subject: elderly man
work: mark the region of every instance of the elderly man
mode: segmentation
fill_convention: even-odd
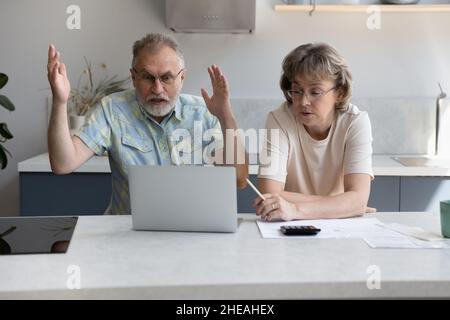
[[[72,137],[69,130],[67,118],[67,104],[70,93],[70,86],[65,66],[60,60],[60,54],[51,44],[48,53],[48,76],[53,96],[53,104],[48,133],[48,144],[51,167],[55,174],[67,174],[78,168],[95,154],[102,155],[107,151],[112,174],[112,199],[106,213],[115,214],[130,214],[129,191],[127,174],[129,165],[175,165],[186,164],[183,160],[190,159],[200,149],[201,155],[209,153],[215,163],[235,166],[237,175],[237,184],[239,188],[245,187],[248,169],[245,161],[236,161],[239,154],[245,153],[242,141],[234,133],[237,128],[229,99],[229,87],[226,79],[219,67],[214,65],[208,68],[213,90],[211,97],[205,89],[201,89],[202,99],[196,96],[180,94],[186,75],[184,58],[176,41],[167,36],[159,34],[150,34],[134,43],[131,73],[134,89],[107,96],[97,105],[83,128]],[[179,132],[195,133],[188,139]],[[198,137],[198,132],[209,132]]]

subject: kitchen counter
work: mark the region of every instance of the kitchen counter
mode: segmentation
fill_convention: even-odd
[[[373,168],[375,176],[434,176],[445,177],[450,176],[450,168],[428,167],[423,166],[413,167],[407,167],[392,159],[392,155],[373,155]],[[45,153],[21,162],[18,165],[18,172],[51,172],[51,170],[48,158],[48,153]],[[83,173],[106,173],[110,172],[108,160],[106,156],[94,156],[74,172]],[[250,165],[250,174],[257,174],[258,170],[258,165]]]
[[[450,257],[448,249],[372,249],[361,239],[263,239],[259,233],[255,220],[255,215],[244,214],[237,233],[229,234],[132,231],[130,216],[80,216],[70,246],[66,254],[0,256],[0,299],[271,299],[346,298],[450,298]],[[366,215],[387,222],[396,222],[420,227],[433,232],[439,232],[439,216],[434,214],[404,212],[400,214],[392,212]],[[380,289],[369,289],[367,284],[373,274],[374,266],[380,272]],[[79,274],[80,289],[67,289],[77,283],[73,278]]]

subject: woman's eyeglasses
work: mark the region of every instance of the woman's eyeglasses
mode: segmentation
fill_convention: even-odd
[[[336,89],[336,87],[333,87],[328,90],[324,91],[319,89],[313,89],[308,92],[309,91],[299,90],[288,90],[287,93],[289,97],[293,100],[301,99],[305,95],[309,102],[314,102],[318,100],[332,90]]]

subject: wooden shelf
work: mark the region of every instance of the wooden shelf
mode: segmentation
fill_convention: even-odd
[[[380,8],[381,12],[415,12],[419,13],[426,12],[450,12],[450,4],[420,5],[391,5],[376,4],[372,5],[316,5],[315,12],[367,12],[367,8],[371,6],[376,6]],[[284,12],[294,12],[298,11],[303,12],[309,12],[314,9],[312,5],[275,5],[275,11]]]

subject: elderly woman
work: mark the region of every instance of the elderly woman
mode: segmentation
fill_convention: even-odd
[[[334,48],[324,43],[316,43],[299,46],[287,55],[283,61],[280,85],[286,100],[280,107],[268,114],[266,125],[268,131],[267,140],[262,154],[267,153],[271,163],[260,166],[258,185],[266,200],[257,197],[253,202],[257,214],[266,220],[278,220],[342,218],[362,215],[367,209],[371,181],[373,177],[371,158],[372,154],[372,144],[371,125],[367,112],[363,112],[349,102],[352,90],[352,76],[344,60]]]

